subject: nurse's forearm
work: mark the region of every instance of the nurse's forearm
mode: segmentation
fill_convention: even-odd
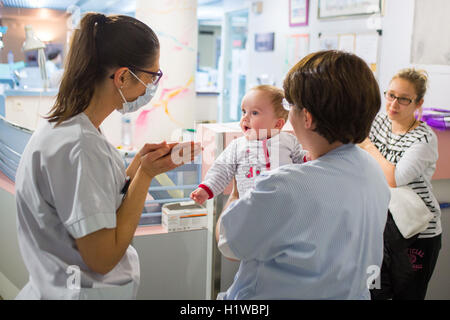
[[[135,156],[132,161],[128,166],[126,170],[126,175],[131,178],[131,180],[133,179],[140,165],[140,154],[139,154]]]
[[[151,181],[154,178],[147,174],[139,167],[134,178],[131,182],[128,191],[122,204],[119,208],[117,212],[116,237],[116,248],[119,252],[119,255],[123,255],[131,242],[140,220],[142,212],[148,192]]]
[[[152,177],[139,168],[134,178],[131,182],[124,200],[118,210],[116,218],[116,228],[112,229],[102,229],[76,240],[79,251],[84,261],[89,268],[95,272],[102,274],[106,274],[114,268],[122,258],[131,242],[139,222]]]

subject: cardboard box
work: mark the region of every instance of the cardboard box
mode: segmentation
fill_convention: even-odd
[[[168,203],[163,205],[162,210],[162,225],[168,232],[183,231],[200,229],[207,228],[207,209],[193,201],[188,201],[186,202]]]

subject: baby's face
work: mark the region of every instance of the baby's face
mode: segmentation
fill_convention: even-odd
[[[242,116],[240,122],[240,126],[246,138],[250,140],[270,138],[272,134],[281,128],[279,124],[279,118],[276,117],[272,103],[266,93],[256,90],[251,90],[243,98],[241,107],[242,111]]]

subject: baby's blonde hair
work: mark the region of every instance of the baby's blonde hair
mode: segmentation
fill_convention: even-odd
[[[249,90],[255,90],[260,91],[266,93],[269,97],[273,106],[275,114],[277,118],[282,118],[286,121],[287,121],[289,112],[285,110],[282,104],[282,100],[284,99],[284,91],[281,89],[277,87],[270,85],[259,85]]]
[[[409,81],[414,87],[417,95],[416,102],[419,102],[425,95],[427,88],[428,78],[428,74],[425,70],[412,68],[407,68],[399,71],[391,80],[391,83],[395,79],[400,78]]]

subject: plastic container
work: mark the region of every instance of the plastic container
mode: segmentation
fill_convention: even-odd
[[[131,147],[132,143],[132,128],[131,119],[128,115],[124,115],[122,116],[121,127],[121,142],[123,147]]]
[[[198,204],[192,201],[187,201],[185,202],[180,202],[174,203],[164,204],[162,208],[162,224],[163,228],[169,232],[182,231],[202,229],[207,228],[207,210],[205,207]]]
[[[14,65],[14,55],[12,51],[9,51],[7,55],[7,59],[8,63],[10,66],[13,65]]]

